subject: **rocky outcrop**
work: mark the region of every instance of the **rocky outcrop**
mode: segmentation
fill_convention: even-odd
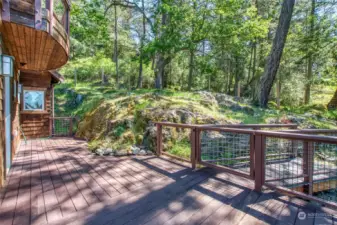
[[[249,105],[247,103],[244,99],[239,98],[231,96],[224,94],[219,94],[219,93],[215,95],[215,99],[217,100],[219,106],[229,108],[234,111],[242,111],[249,114],[254,114],[254,109]]]
[[[264,123],[297,123],[306,128],[312,128],[316,126],[307,122],[312,118],[318,120],[318,116],[311,113],[301,115],[291,114],[263,118],[267,115],[278,115],[278,110],[277,112],[273,109],[262,110],[253,107],[248,100],[218,93],[216,94],[204,91],[193,93],[193,100],[191,96],[175,97],[170,97],[161,95],[157,93],[149,93],[142,95],[122,97],[122,96],[112,100],[103,100],[93,112],[88,112],[79,124],[77,133],[76,135],[91,141],[93,150],[96,150],[96,154],[103,155],[148,154],[156,149],[156,141],[157,131],[154,122],[159,121],[188,124],[227,124],[240,123],[241,121],[227,119],[225,112],[235,113],[236,111],[244,113],[255,117],[264,119]],[[203,132],[202,139],[204,143],[208,143],[206,147],[212,148],[216,145],[220,143],[232,144],[238,151],[247,148],[247,138],[228,133],[221,133]],[[163,130],[164,149],[168,149],[175,145],[178,140],[189,144],[189,129],[166,128],[166,126]],[[232,153],[236,156],[236,150]]]

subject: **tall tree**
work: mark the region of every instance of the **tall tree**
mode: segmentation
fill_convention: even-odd
[[[305,86],[304,103],[305,104],[309,104],[310,100],[311,84],[312,80],[313,68],[313,45],[315,37],[314,38],[315,30],[314,32],[315,20],[315,14],[316,4],[316,0],[312,0],[311,7],[311,11],[309,19],[310,20],[309,39],[309,45],[307,65],[307,73]]]
[[[268,103],[269,97],[270,92],[274,82],[279,66],[287,36],[289,29],[293,11],[295,0],[284,0],[282,6],[276,33],[273,42],[272,48],[266,64],[264,74],[261,78],[260,83],[260,97],[259,101],[261,107],[266,107]]]
[[[143,80],[143,65],[144,49],[144,45],[146,33],[146,24],[145,7],[144,0],[142,0],[142,11],[144,12],[142,15],[142,34],[140,42],[140,53],[139,68],[139,72],[138,79],[137,88],[142,88]]]
[[[117,6],[115,3],[114,8],[114,57],[113,57],[114,59],[116,71],[116,87],[119,88],[119,75],[118,58],[118,23]]]

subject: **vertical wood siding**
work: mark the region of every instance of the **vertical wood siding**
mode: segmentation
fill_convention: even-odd
[[[51,115],[51,104],[52,106],[51,97],[51,75],[47,72],[39,74],[27,73],[21,73],[20,81],[24,88],[28,88],[26,87],[32,88],[36,87],[37,88],[46,88],[45,103],[45,112],[41,113],[29,113],[21,112],[20,117],[21,125],[24,135],[29,139],[34,138],[49,137],[49,118]],[[22,103],[21,110],[23,106]]]

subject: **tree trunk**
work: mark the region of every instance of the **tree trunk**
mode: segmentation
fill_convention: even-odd
[[[161,89],[167,86],[167,81],[165,74],[165,66],[171,62],[171,57],[167,57],[165,58],[162,53],[158,53],[157,56],[155,72],[156,75],[155,80],[155,88],[157,89]],[[164,80],[165,78],[166,80]]]
[[[228,95],[231,93],[231,88],[233,81],[233,77],[232,68],[231,59],[228,59],[228,78],[227,91],[226,91]]]
[[[165,64],[166,66],[164,54],[163,52],[158,52],[157,55],[156,65],[155,72],[155,88],[160,89],[164,88],[163,87],[163,81],[165,69]],[[167,24],[168,20],[168,16],[167,12],[163,12],[162,15],[161,22],[161,24],[164,28]],[[162,36],[163,34],[162,32],[158,35]]]
[[[118,41],[118,35],[117,18],[118,18],[117,13],[117,7],[118,6],[114,5],[114,13],[115,19],[114,17],[115,22],[114,27],[114,59],[116,71],[116,84],[117,90],[119,87],[119,78],[118,61],[118,45],[117,47]]]
[[[102,85],[106,84],[105,83],[105,79],[104,68],[101,68],[101,73]]]
[[[281,95],[281,80],[279,79],[276,86],[276,94],[277,104],[277,108],[280,109]]]
[[[142,88],[143,78],[143,59],[144,55],[143,51],[145,39],[146,31],[146,22],[145,13],[144,13],[143,14],[143,19],[142,23],[143,27],[143,31],[141,39],[140,53],[139,68],[139,74],[138,79],[137,88]],[[145,10],[144,0],[142,0],[142,7],[143,13]]]
[[[252,78],[256,77],[255,76],[256,70],[256,65],[257,57],[256,50],[257,46],[256,42],[254,42],[253,47],[253,59],[252,74]]]
[[[260,97],[259,101],[261,107],[266,107],[268,103],[269,95],[278,70],[283,51],[287,36],[290,25],[295,0],[284,0],[283,2],[276,34],[274,38],[272,48],[266,64],[264,74],[261,78],[260,83]]]
[[[204,58],[205,54],[205,40],[203,40],[202,43],[202,55]]]
[[[162,88],[164,89],[168,87],[168,83],[169,75],[167,65],[169,64],[164,62],[163,68],[162,81]]]
[[[76,88],[77,82],[77,71],[75,68],[74,73],[74,85]]]
[[[250,79],[252,67],[252,64],[253,54],[254,50],[252,45],[251,51],[249,63],[248,69],[247,84],[248,85],[250,81],[251,77]]]
[[[211,91],[211,73],[209,73],[208,80],[208,91]]]
[[[158,57],[156,61],[156,65],[155,72],[156,76],[155,81],[155,88],[158,89],[162,89],[162,81],[164,70],[164,59],[162,55],[162,53],[158,53],[157,56]]]
[[[241,72],[239,66],[240,68],[239,61],[239,60],[237,56],[235,56],[235,75],[234,90],[235,91],[234,95],[239,97],[240,93],[239,95],[240,89],[239,91],[240,87],[239,87],[240,85],[240,80],[241,74],[240,74]]]
[[[309,104],[310,102],[311,83],[312,79],[313,69],[313,51],[312,51],[314,36],[314,27],[316,2],[316,0],[312,0],[312,4],[310,18],[310,41],[308,55],[307,74],[306,78],[305,91],[304,100],[304,104]]]
[[[188,84],[188,91],[192,91],[191,90],[193,83],[193,77],[194,61],[194,50],[190,50],[189,66]]]

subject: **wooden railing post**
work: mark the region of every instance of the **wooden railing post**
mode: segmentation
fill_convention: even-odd
[[[313,194],[313,160],[314,155],[313,153],[314,151],[312,142],[304,141],[303,144],[303,159],[302,166],[303,168],[304,182],[308,184],[303,187],[304,194],[305,193],[311,195]]]
[[[253,180],[255,176],[255,135],[251,134],[250,135],[250,143],[249,141],[250,145],[250,176]]]
[[[46,0],[46,7],[49,11],[50,15],[49,32],[51,34],[52,34],[54,21],[53,5],[53,0]]]
[[[190,158],[192,166],[192,169],[195,169],[196,167],[196,153],[197,145],[196,138],[197,140],[196,135],[196,130],[197,129],[193,128],[191,130],[191,137],[190,141],[191,145],[191,153]]]
[[[51,138],[53,135],[53,119],[51,116],[49,119],[49,132]]]
[[[3,21],[7,21],[10,22],[10,0],[3,0],[2,3],[2,19]]]
[[[69,119],[69,136],[72,136],[73,134],[73,119],[71,116]]]
[[[162,125],[158,124],[156,125],[157,127],[157,156],[161,156],[162,150]]]
[[[40,30],[42,26],[42,13],[41,0],[35,0],[34,3],[35,10],[34,8],[35,20],[34,18],[35,23],[34,25],[35,29],[36,29]]]
[[[255,179],[255,186],[254,188],[255,190],[260,192],[264,183],[265,177],[265,136],[264,136],[260,134],[256,134],[255,137],[255,145],[254,149],[255,155],[255,175],[254,173]]]
[[[200,138],[201,132],[199,128],[196,128],[196,158],[195,156],[196,160],[196,164],[200,164],[201,160],[201,136]]]

